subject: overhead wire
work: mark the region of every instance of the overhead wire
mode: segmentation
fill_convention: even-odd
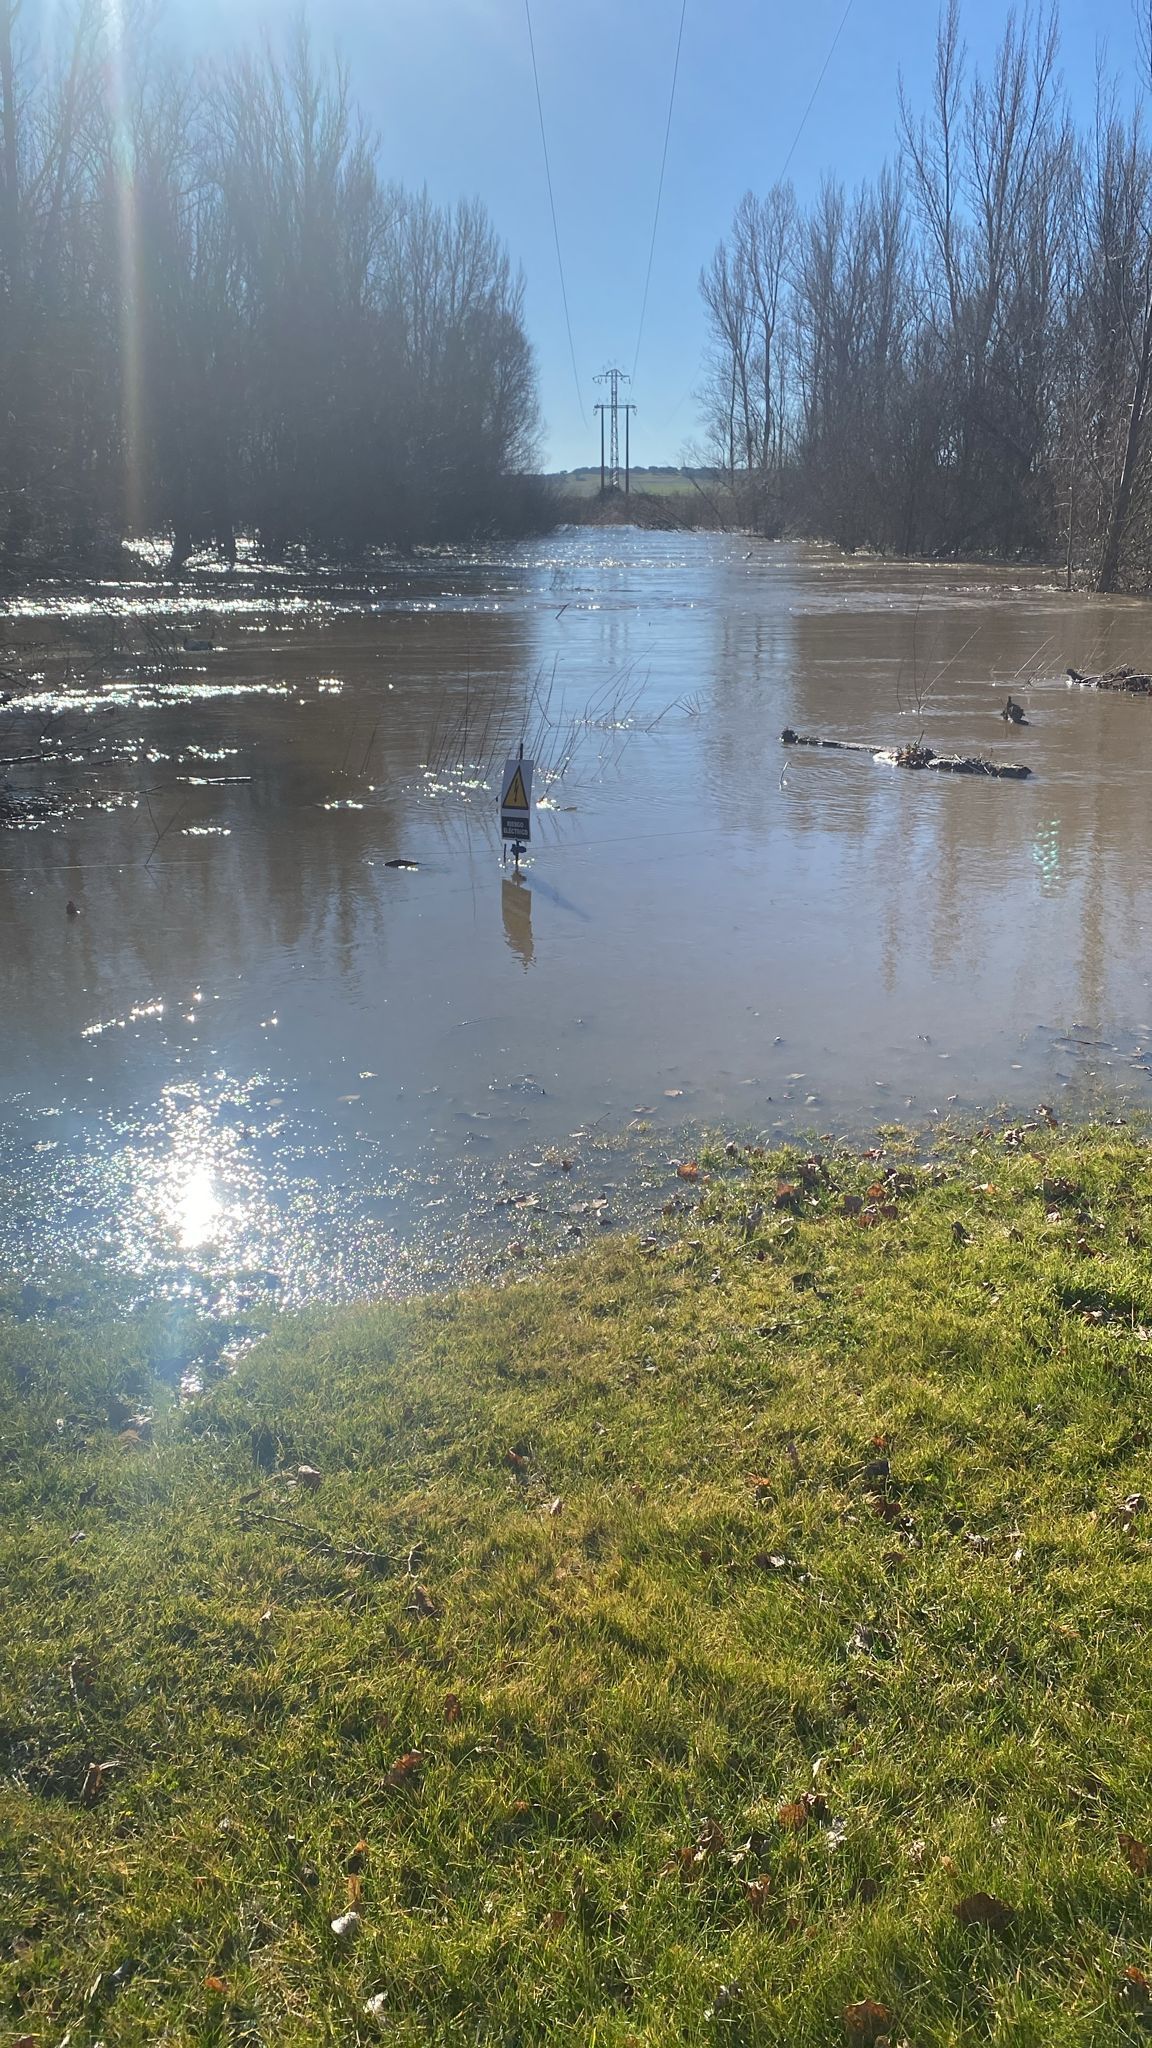
[[[794,136],[777,179],[778,184],[784,179],[796,149],[802,136],[824,78],[828,70],[856,0],[847,0],[841,19]]]
[[[530,0],[524,0],[527,27],[544,162],[565,320],[573,375],[582,422],[584,426],[588,425],[578,371],[552,178],[546,129],[534,39]]]
[[[632,374],[634,381],[643,337],[662,201],[687,9],[687,0],[682,0],[675,54],[655,206]]]
[[[846,0],[846,4],[814,85],[777,177],[777,184],[783,181],[801,139],[822,85],[855,4],[855,0]],[[662,425],[667,426],[676,413],[692,393],[690,389],[683,393]]]

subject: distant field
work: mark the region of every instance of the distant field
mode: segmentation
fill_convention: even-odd
[[[653,467],[649,468],[633,468],[631,472],[632,491],[663,495],[688,494],[694,492],[693,473],[706,485],[710,481],[706,472],[691,472],[682,469]],[[567,494],[582,497],[596,497],[600,488],[600,470],[597,466],[552,474],[545,480]]]

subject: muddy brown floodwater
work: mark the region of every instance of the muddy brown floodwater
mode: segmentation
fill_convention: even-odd
[[[3,1028],[0,1061],[0,1265],[32,1278],[92,1262],[215,1303],[344,1295],[507,1266],[641,1212],[663,1194],[690,1129],[718,1125],[746,1135],[867,1131],[994,1110],[1120,1111],[1146,1095],[1151,1054],[1152,701],[1068,687],[1063,671],[1152,662],[1149,606],[1064,595],[1043,572],[884,563],[728,536],[576,530],[516,550],[431,557],[357,587],[219,578],[176,593],[145,583],[26,598],[6,608],[1,654],[25,680],[0,717],[0,755],[45,748],[46,760],[0,770],[23,828],[0,832]],[[1025,784],[904,772],[855,754],[780,747],[783,728],[1027,762]],[[532,855],[518,881],[502,863],[493,770],[522,736],[539,753]],[[1010,689],[1030,723],[1012,730],[999,717]]]

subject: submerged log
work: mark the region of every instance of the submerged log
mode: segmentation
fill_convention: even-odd
[[[1145,696],[1152,695],[1152,675],[1136,671],[1125,665],[1099,674],[1084,674],[1070,665],[1067,674],[1070,682],[1080,687],[1116,691]]]
[[[867,743],[837,741],[799,734],[786,726],[781,735],[782,744],[867,753],[877,762],[912,770],[934,770],[941,773],[988,776],[999,779],[1024,780],[1031,775],[1028,765],[1016,763],[996,763],[979,757],[939,756],[930,747],[914,744],[898,748],[883,748]]]

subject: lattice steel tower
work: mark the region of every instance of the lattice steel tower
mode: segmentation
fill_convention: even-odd
[[[623,472],[623,493],[628,496],[630,487],[630,415],[636,404],[619,399],[619,385],[632,381],[620,368],[610,367],[594,380],[610,386],[610,399],[596,405],[595,410],[600,416],[601,442],[601,496],[621,491],[621,471],[619,445],[619,414],[624,414],[625,454]],[[606,416],[608,423],[608,450],[606,459],[605,434]]]

